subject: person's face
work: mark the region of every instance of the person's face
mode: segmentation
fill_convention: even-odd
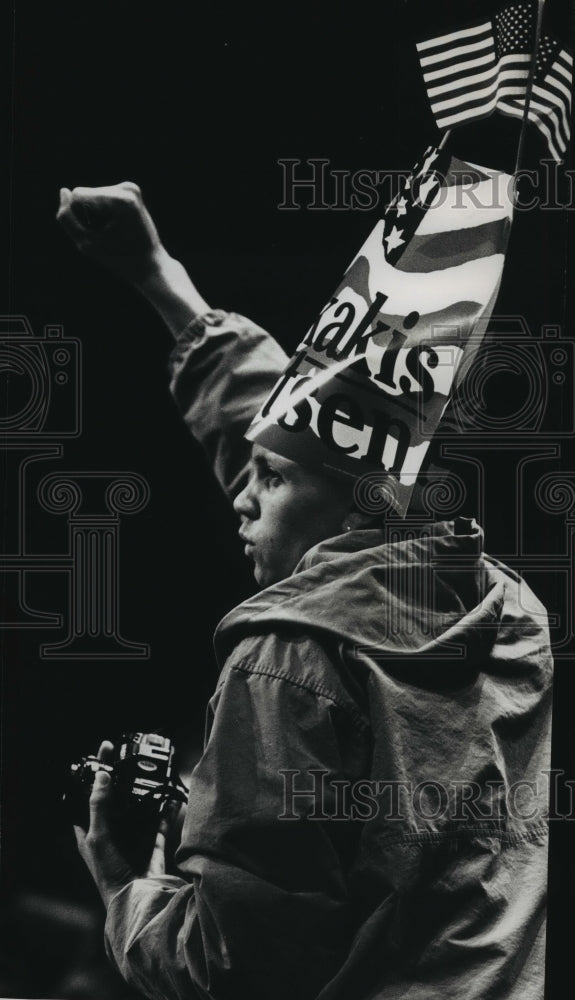
[[[337,481],[311,472],[301,466],[258,445],[254,445],[250,466],[249,481],[234,502],[234,509],[241,518],[240,538],[245,542],[245,552],[254,562],[254,575],[260,586],[266,587],[290,575],[300,559],[310,547],[322,540],[340,533],[345,515],[351,504],[350,487]]]

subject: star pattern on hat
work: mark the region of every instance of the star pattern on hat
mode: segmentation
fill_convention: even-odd
[[[406,198],[402,195],[397,201],[396,208],[397,215],[398,217],[402,216],[406,214],[407,208],[408,203]]]
[[[440,185],[440,180],[436,173],[432,173],[426,177],[421,179],[419,186],[417,198],[415,199],[415,203],[428,208],[431,204],[434,196]]]
[[[425,158],[418,174],[422,176],[427,174],[431,169],[432,165],[437,159],[439,155],[439,150],[435,147],[428,147],[425,154]]]
[[[406,249],[423,216],[433,202],[441,184],[441,176],[438,165],[442,158],[438,147],[429,146],[425,151],[421,159],[416,165],[413,171],[404,181],[403,185],[384,215],[384,229],[382,241],[386,258],[390,264],[395,264]]]
[[[407,242],[402,237],[402,230],[400,230],[394,225],[388,235],[384,237],[387,246],[388,252],[398,248]]]

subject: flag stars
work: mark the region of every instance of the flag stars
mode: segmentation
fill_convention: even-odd
[[[408,202],[406,198],[402,195],[397,202],[396,206],[397,217],[402,216],[406,214]]]
[[[437,148],[432,147],[427,151],[427,154],[421,169],[418,176],[422,177],[428,174],[430,170],[431,166],[437,158],[439,154]]]
[[[394,225],[388,236],[385,237],[385,241],[387,245],[387,249],[388,253],[396,249],[405,244],[406,241],[402,238],[403,230],[399,229]]]
[[[434,172],[426,178],[419,186],[419,193],[415,203],[427,206],[430,203],[430,196],[431,192],[435,193],[435,189],[439,186],[439,181],[437,176]]]
[[[533,2],[512,3],[480,26],[480,40],[470,38],[468,49],[483,54],[481,47],[487,44],[492,62],[493,82],[491,88],[483,86],[482,76],[475,73],[475,67],[467,56],[459,61],[454,55],[460,42],[460,35],[452,43],[447,35],[427,40],[436,63],[429,71],[424,64],[424,79],[428,88],[432,110],[440,128],[451,127],[467,120],[470,115],[489,114],[494,110],[520,118],[524,112],[525,98],[531,66],[535,67],[533,77],[536,84],[536,112],[531,117],[546,139],[552,158],[562,160],[569,138],[570,95],[565,92],[571,83],[573,59],[566,54],[559,41],[542,33],[538,49],[531,64],[537,20]],[[456,92],[453,99],[446,98],[445,93],[450,87]],[[402,225],[410,225],[410,206]],[[419,176],[414,194],[418,194]],[[417,172],[422,169],[418,163]]]

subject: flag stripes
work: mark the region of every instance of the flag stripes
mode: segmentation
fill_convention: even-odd
[[[496,222],[491,222],[472,228],[446,231],[425,236],[415,235],[412,239],[408,251],[397,262],[396,267],[401,271],[427,273],[457,267],[470,261],[488,257],[494,252],[494,247],[504,246],[509,230],[509,220],[501,218]]]
[[[493,19],[453,32],[419,42],[417,48],[432,109],[439,128],[446,129],[498,111],[516,118],[523,118],[533,56],[535,17],[532,5],[525,2],[508,5]],[[558,160],[563,159],[569,141],[573,57],[548,35],[543,35],[536,55],[529,118],[544,135],[552,156]]]

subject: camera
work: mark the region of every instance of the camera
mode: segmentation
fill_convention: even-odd
[[[187,790],[179,779],[175,765],[175,749],[170,740],[158,734],[131,733],[122,736],[114,750],[114,757],[111,763],[105,763],[92,755],[82,758],[80,762],[71,765],[63,801],[69,817],[74,824],[87,828],[89,824],[89,799],[96,774],[100,771],[109,772],[112,782],[108,819],[111,836],[117,847],[136,871],[143,871],[147,865],[153,848],[159,823],[170,802],[187,803]]]

